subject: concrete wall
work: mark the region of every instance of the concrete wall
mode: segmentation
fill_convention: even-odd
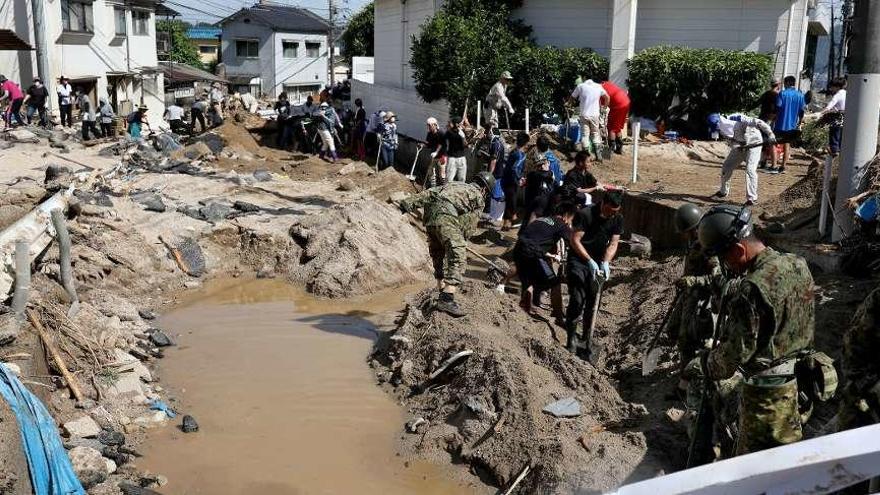
[[[131,101],[135,104],[144,103],[149,107],[149,118],[155,122],[159,121],[164,111],[164,85],[163,76],[145,68],[154,68],[158,65],[156,49],[155,17],[152,12],[147,35],[137,36],[133,34],[131,11],[136,7],[129,7],[127,12],[128,48],[131,57],[127,57],[126,38],[115,36],[113,3],[103,0],[95,0],[93,4],[93,34],[79,34],[63,33],[60,1],[44,2],[47,25],[46,34],[49,47],[50,74],[46,81],[50,94],[54,96],[57,79],[63,74],[73,80],[96,80],[97,97],[108,95],[107,74],[132,72],[141,73],[144,80],[143,84],[130,80],[124,87],[128,90],[120,95],[120,101]],[[22,39],[33,45],[32,10],[29,0],[0,0],[0,27],[13,30]],[[0,51],[0,66],[7,76],[19,83],[26,89],[37,74],[37,69],[35,52],[20,52]],[[57,112],[57,100],[52,96],[50,103],[52,109]]]
[[[293,85],[320,85],[322,89],[327,84],[328,76],[328,65],[327,36],[319,34],[303,34],[276,32],[274,38],[275,81],[274,86],[270,88],[264,84],[264,90],[276,97],[283,91],[284,84]],[[283,58],[283,44],[285,40],[299,43],[297,58]],[[320,43],[319,58],[307,58],[306,53],[305,42]]]
[[[226,67],[226,77],[231,78],[238,76],[255,76],[261,78],[263,92],[271,92],[275,84],[275,64],[274,60],[275,50],[272,30],[266,26],[255,23],[243,23],[244,17],[240,20],[223,25],[222,48],[222,59]],[[259,44],[259,58],[238,57],[236,53],[236,40],[257,40]]]
[[[409,0],[405,2],[398,0],[375,0],[375,80],[376,84],[399,88],[413,88],[412,73],[409,63],[412,37],[419,35],[422,24],[436,12],[442,4],[442,0]]]
[[[604,56],[608,56],[610,45],[610,29],[612,12],[610,0],[526,0],[523,6],[514,13],[515,17],[522,19],[533,27],[533,36],[539,44],[567,47],[584,47],[591,48]]]
[[[449,106],[444,100],[432,103],[425,103],[414,90],[408,90],[368,83],[352,79],[352,100],[359,98],[363,99],[365,109],[369,115],[381,106],[392,111],[399,116],[398,128],[400,133],[418,139],[424,139],[426,132],[425,123],[426,119],[433,116],[443,123],[449,121]]]

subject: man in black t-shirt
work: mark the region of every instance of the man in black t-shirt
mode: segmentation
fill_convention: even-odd
[[[564,178],[563,185],[573,187],[577,190],[579,205],[592,204],[591,195],[595,192],[603,190],[601,186],[593,175],[589,170],[590,155],[588,151],[582,149],[575,157],[575,164],[573,168],[567,172]]]
[[[577,207],[572,203],[560,203],[553,215],[543,216],[534,220],[522,229],[513,251],[513,257],[518,276],[521,282],[521,297],[520,306],[528,312],[532,311],[532,303],[541,292],[549,289],[559,283],[558,279],[551,263],[550,253],[554,253],[560,239],[571,240],[573,232],[570,227],[577,212]]]
[[[606,191],[600,203],[582,208],[575,219],[568,265],[568,285],[570,297],[565,320],[565,324],[568,335],[567,347],[573,352],[579,351],[576,322],[579,317],[583,317],[583,336],[586,358],[592,362],[598,357],[599,352],[593,347],[592,334],[595,305],[599,297],[603,283],[610,279],[610,263],[616,254],[620,237],[623,232],[623,218],[620,212],[624,192],[616,190]]]
[[[47,89],[39,78],[35,78],[33,84],[28,89],[25,97],[23,101],[27,109],[26,111],[28,123],[33,125],[33,118],[34,114],[38,114],[40,118],[40,126],[45,128],[48,124],[46,106],[46,102],[49,94]]]
[[[759,119],[773,127],[777,112],[777,99],[781,89],[782,84],[778,78],[774,78],[770,84],[770,88],[762,94],[754,106],[759,108]],[[772,160],[772,166],[776,166],[777,156],[775,145],[765,145],[763,151],[764,158],[758,166],[762,169],[766,168],[767,160]]]

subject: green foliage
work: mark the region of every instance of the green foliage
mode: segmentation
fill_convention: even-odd
[[[635,55],[629,62],[629,92],[633,102],[633,110],[636,115],[654,118],[673,119],[688,116],[702,122],[709,113],[743,111],[751,109],[757,99],[766,88],[772,73],[772,60],[769,55],[757,53],[727,50],[661,46],[647,49]]]
[[[828,144],[828,135],[829,131],[827,127],[818,124],[818,119],[804,124],[799,144],[810,154],[815,154],[824,151]]]
[[[366,5],[351,18],[345,30],[340,37],[343,47],[342,54],[350,64],[352,57],[363,56],[372,57],[374,54],[374,5],[372,2]]]
[[[515,79],[508,89],[508,96],[516,108],[530,107],[534,114],[561,109],[563,100],[571,91],[580,72],[594,78],[608,76],[608,62],[587,48],[571,48],[563,49],[537,46],[530,38],[531,28],[520,21],[510,20],[510,12],[522,4],[522,0],[449,0],[440,11],[423,25],[421,34],[413,40],[410,64],[413,69],[417,92],[428,102],[446,98],[455,114],[460,114],[467,100],[472,113],[477,99],[483,99],[502,71],[509,70]]]
[[[170,32],[172,44],[170,58],[171,61],[188,65],[200,69],[205,69],[200,59],[198,49],[187,36],[187,31],[191,25],[182,21],[176,20],[158,20],[156,23],[157,32]]]

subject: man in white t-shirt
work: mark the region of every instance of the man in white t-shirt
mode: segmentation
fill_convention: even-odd
[[[189,130],[183,119],[185,112],[183,108],[174,103],[166,107],[165,118],[169,124],[172,132],[179,134],[188,134]]]
[[[74,101],[74,91],[67,78],[63,76],[61,76],[57,90],[59,101],[59,107],[61,122],[63,126],[68,127],[72,126],[72,109]]]
[[[832,156],[836,156],[840,153],[846,104],[846,79],[842,77],[833,79],[829,85],[829,90],[833,96],[821,113],[822,119],[828,119],[829,123],[829,150]]]
[[[570,97],[569,102],[577,101],[579,105],[579,114],[578,119],[580,127],[582,149],[590,151],[598,158],[598,148],[601,143],[600,128],[600,117],[601,107],[608,105],[609,97],[604,88],[590,79],[576,86]]]

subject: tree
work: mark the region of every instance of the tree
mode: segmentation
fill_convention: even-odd
[[[182,63],[200,69],[205,70],[201,61],[198,49],[187,36],[187,31],[191,27],[188,23],[177,20],[160,20],[156,22],[157,32],[171,32],[171,47],[170,60],[173,62]]]
[[[461,113],[467,101],[473,114],[476,100],[484,98],[503,70],[509,70],[514,78],[513,86],[508,90],[508,96],[516,107],[529,106],[536,114],[561,110],[563,99],[570,93],[578,74],[593,78],[604,77],[608,74],[608,61],[587,48],[539,47],[531,38],[531,27],[510,17],[511,12],[522,4],[522,0],[448,0],[442,9],[424,24],[420,35],[413,40],[410,63],[418,94],[428,102],[445,99],[450,103],[454,114]],[[517,118],[521,119],[524,113],[520,112]]]
[[[374,56],[374,4],[371,2],[367,4],[351,18],[345,30],[340,37],[343,47],[342,55],[350,64],[352,57],[358,56],[363,56],[370,57]]]

